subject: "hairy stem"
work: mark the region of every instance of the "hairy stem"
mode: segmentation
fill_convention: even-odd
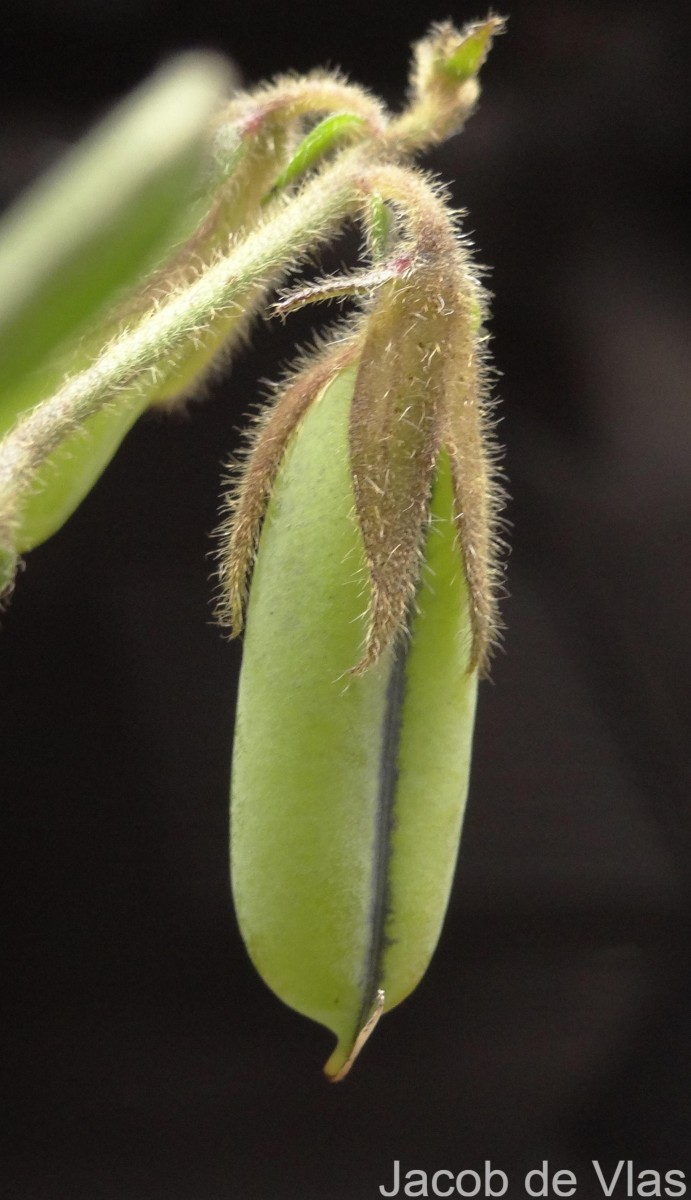
[[[112,403],[135,407],[145,402],[150,391],[159,391],[167,381],[184,373],[187,359],[202,351],[207,359],[217,350],[217,329],[226,337],[234,324],[256,309],[272,285],[309,250],[327,237],[358,203],[358,188],[354,173],[342,161],[305,186],[296,197],[259,226],[229,254],[212,263],[204,274],[141,319],[135,327],[114,340],[91,366],[70,380],[51,398],[34,409],[19,422],[0,446],[0,544],[12,548],[24,501],[31,490],[36,474],[55,450],[90,417]]]

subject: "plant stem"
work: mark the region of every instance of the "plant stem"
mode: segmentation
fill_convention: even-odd
[[[149,394],[174,376],[177,381],[193,355],[197,374],[200,356],[209,362],[234,325],[259,306],[271,286],[307,252],[324,240],[357,205],[360,192],[347,154],[305,186],[282,210],[274,209],[270,219],[260,224],[234,251],[212,263],[204,274],[141,319],[136,326],[115,339],[89,368],[67,381],[56,394],[26,415],[0,447],[0,544],[11,550],[24,502],[41,467],[66,438],[79,429],[93,415],[113,403],[135,408],[147,406]]]

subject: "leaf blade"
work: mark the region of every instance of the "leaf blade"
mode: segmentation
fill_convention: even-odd
[[[0,233],[0,276],[4,280],[0,301],[0,394],[1,428],[8,428],[18,414],[13,394],[21,379],[88,324],[96,312],[137,280],[148,265],[176,238],[182,212],[201,168],[208,124],[229,77],[221,59],[195,54],[175,59],[129,97],[23,198],[5,218]]]

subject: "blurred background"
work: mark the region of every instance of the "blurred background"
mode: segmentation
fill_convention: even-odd
[[[509,1196],[523,1196],[523,1174],[543,1161],[577,1174],[579,1198],[603,1195],[590,1162],[691,1172],[691,788],[688,681],[691,674],[691,366],[687,154],[691,121],[688,6],[671,2],[517,0],[504,6],[510,23],[484,70],[482,105],[464,132],[426,160],[451,183],[496,296],[492,326],[512,526],[505,644],[482,691],[470,803],[450,915],[433,966],[414,996],[385,1020],[348,1081],[335,1089],[321,1079],[331,1037],[281,1005],[255,976],[232,917],[227,874],[227,789],[239,647],[225,643],[212,623],[209,578],[222,463],[237,446],[242,415],[307,334],[307,322],[257,326],[252,343],[205,402],[184,415],[141,420],[87,502],[59,535],[30,556],[2,628],[4,979],[8,1001],[0,1190],[10,1200],[368,1200],[390,1183],[394,1158],[406,1169],[481,1168],[486,1158],[509,1175]],[[247,86],[284,69],[337,64],[397,106],[404,96],[409,45],[435,19],[484,17],[483,7],[413,0],[404,8],[362,2],[179,6],[163,0],[4,0],[0,125],[0,190],[5,204],[109,106],[177,48],[214,47],[233,57]]]

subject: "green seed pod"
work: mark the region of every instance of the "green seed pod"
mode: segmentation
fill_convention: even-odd
[[[290,379],[261,423],[233,502],[222,554],[223,613],[237,634],[247,613],[233,764],[231,820],[233,888],[239,924],[251,958],[268,985],[289,1005],[334,1031],[338,1043],[325,1069],[331,1079],[343,1078],[380,1015],[403,1000],[421,979],[438,940],[450,890],[467,791],[477,682],[495,634],[494,555],[497,500],[484,385],[483,295],[443,200],[421,175],[391,167],[377,167],[367,183],[394,205],[399,221],[387,260],[350,280],[354,291],[371,288],[364,315],[353,332],[339,335]],[[302,289],[281,303],[286,308],[348,286],[344,278]],[[246,584],[256,552],[249,598]]]
[[[356,371],[351,365],[322,389],[290,443],[275,484],[261,536],[248,608],[233,763],[232,808],[232,880],[239,923],[252,960],[269,986],[291,1007],[332,1029],[339,1042],[325,1069],[330,1077],[342,1075],[373,1012],[392,1008],[411,992],[425,971],[439,936],[451,883],[467,789],[477,672],[468,670],[472,641],[468,593],[456,529],[450,462],[444,451],[439,456],[409,632],[360,675],[353,674],[367,632],[368,582],[363,541],[356,522],[349,456],[349,421]]]

